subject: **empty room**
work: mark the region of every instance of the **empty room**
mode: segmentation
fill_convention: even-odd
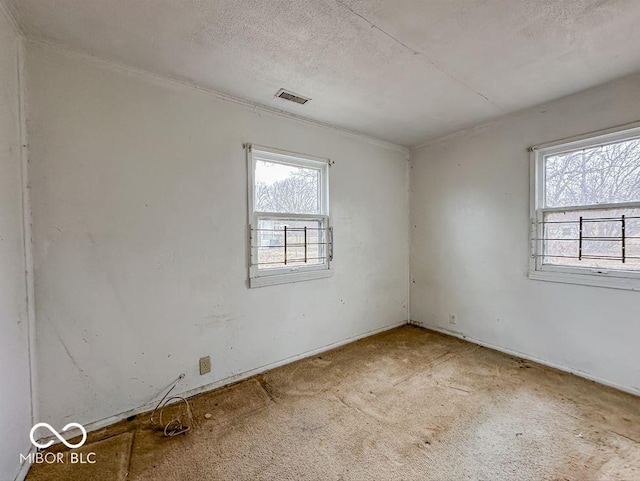
[[[640,30],[639,0],[0,0],[0,481],[369,481],[595,481],[640,480]]]

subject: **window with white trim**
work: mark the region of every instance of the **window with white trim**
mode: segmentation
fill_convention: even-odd
[[[572,141],[532,148],[532,171],[534,182],[532,193],[532,257],[529,277],[542,279],[618,288],[640,289],[640,127],[611,132]]]
[[[327,277],[332,274],[329,263],[332,259],[332,231],[329,213],[329,160],[253,145],[247,145],[249,181],[250,285],[256,287]]]

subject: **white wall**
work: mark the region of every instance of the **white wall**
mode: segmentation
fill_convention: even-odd
[[[529,146],[640,120],[640,76],[636,75],[504,118],[494,124],[481,127],[432,143],[412,153],[411,191],[412,233],[411,262],[411,316],[415,322],[425,326],[450,330],[482,342],[528,355],[640,394],[640,293],[628,291],[537,281],[527,279],[529,236],[529,155],[525,150]],[[457,326],[449,325],[449,313],[458,314]]]
[[[0,480],[12,480],[19,470],[19,452],[27,454],[29,446],[29,431],[31,427],[31,403],[28,335],[28,314],[26,298],[25,261],[24,251],[22,193],[20,96],[19,79],[19,51],[21,47],[21,39],[0,4],[0,425],[2,433],[0,437]]]
[[[29,44],[27,65],[35,267],[40,418],[59,426],[72,420],[86,424],[142,405],[154,399],[182,371],[188,375],[178,389],[184,391],[407,320],[408,299],[408,205],[406,153],[322,128],[218,99],[211,95],[39,44]],[[243,141],[325,157],[332,158],[330,193],[336,244],[333,278],[255,289],[247,288],[246,223],[246,164]],[[198,357],[211,354],[213,372],[199,377]]]

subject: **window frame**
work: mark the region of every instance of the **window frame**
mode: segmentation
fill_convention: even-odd
[[[640,271],[586,267],[578,267],[544,264],[542,254],[544,253],[543,226],[542,221],[545,213],[581,210],[602,210],[614,208],[640,208],[640,202],[613,203],[554,207],[545,207],[545,160],[548,156],[630,140],[640,139],[640,122],[535,146],[529,148],[530,158],[530,246],[529,279],[629,290],[640,291]]]
[[[333,276],[331,265],[333,252],[329,195],[329,168],[332,163],[329,159],[252,144],[246,144],[248,176],[248,230],[249,284],[251,288],[303,281]],[[320,264],[307,265],[268,269],[260,270],[257,265],[258,253],[258,246],[254,244],[254,231],[261,219],[270,220],[299,220],[320,221],[326,230],[327,245],[324,262]],[[320,198],[320,214],[306,214],[263,212],[255,210],[255,176],[256,162],[261,159],[271,162],[305,168],[319,169],[318,194]]]

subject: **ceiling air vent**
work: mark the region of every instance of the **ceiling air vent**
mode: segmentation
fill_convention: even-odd
[[[291,101],[302,105],[307,103],[311,99],[295,94],[284,89],[280,89],[276,94],[276,97],[281,98],[285,100]]]

